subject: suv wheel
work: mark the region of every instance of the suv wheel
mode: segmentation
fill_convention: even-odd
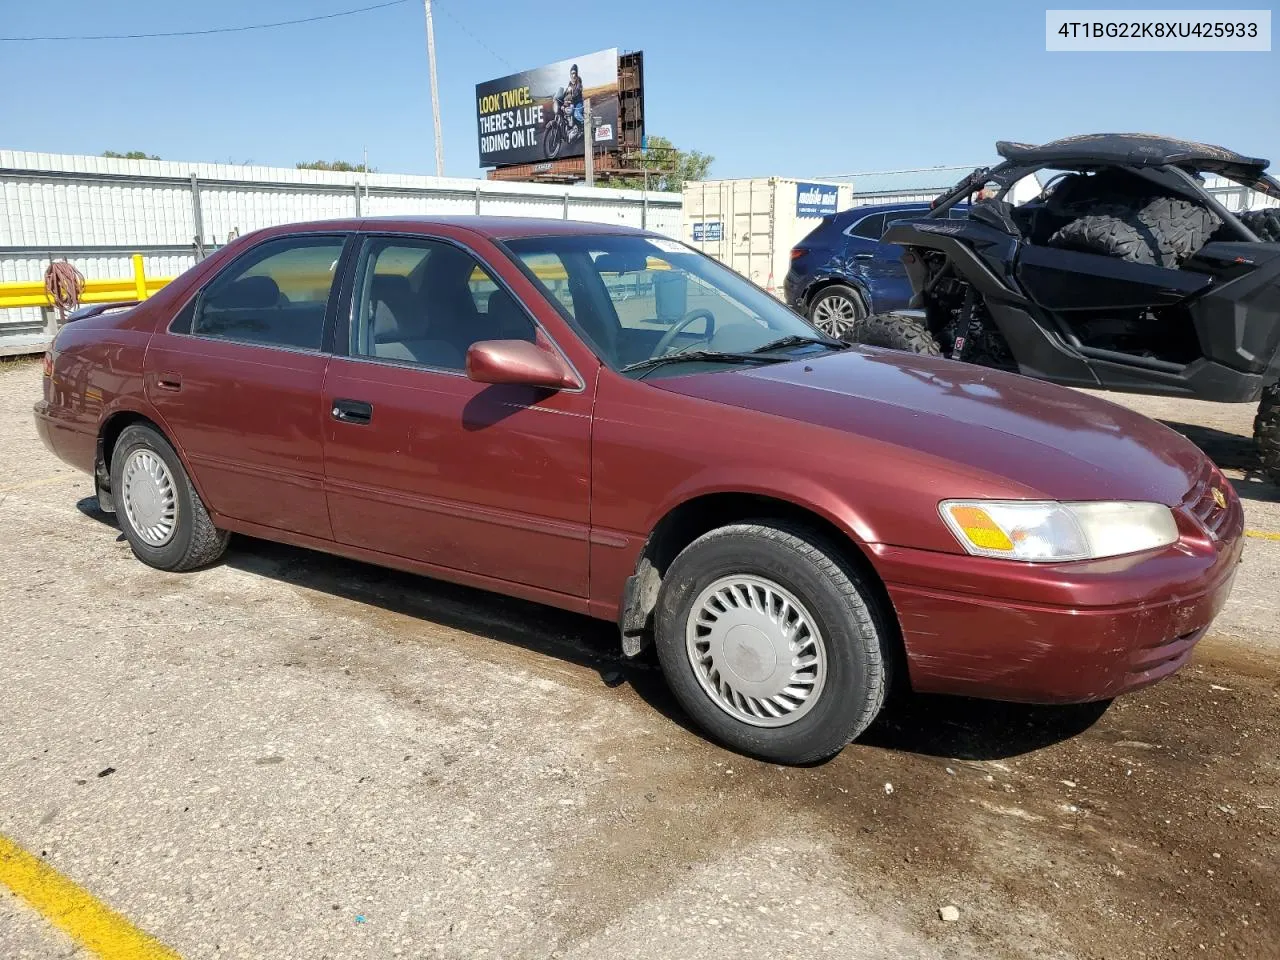
[[[773,763],[808,764],[835,754],[873,722],[883,703],[889,680],[888,631],[877,601],[854,570],[838,560],[838,554],[809,532],[769,523],[731,525],[712,531],[692,543],[675,559],[664,577],[655,621],[657,653],[668,683],[684,709],[705,732],[728,747]]]
[[[119,523],[136,557],[150,566],[173,572],[189,570],[212,563],[225,551],[230,534],[216,529],[172,446],[157,430],[145,425],[131,425],[124,429],[117,440],[111,457],[111,487]]]
[[[852,288],[841,284],[837,284],[822,289],[813,299],[809,308],[809,319],[821,332],[838,339],[844,339],[850,331],[867,314],[861,296]]]
[[[1254,424],[1254,438],[1258,448],[1263,472],[1273,483],[1280,484],[1280,383],[1273,383],[1264,389]]]

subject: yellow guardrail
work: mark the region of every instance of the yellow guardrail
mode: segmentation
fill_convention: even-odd
[[[150,277],[145,274],[144,262],[141,253],[132,256],[133,275],[127,278],[86,279],[80,301],[84,305],[147,299],[175,278],[169,277]],[[14,282],[0,282],[0,309],[24,307],[50,307],[54,305],[46,290],[43,281],[18,281]],[[567,280],[567,275],[560,265],[539,264],[532,267],[532,272],[543,281]],[[651,270],[668,270],[670,265],[650,257],[647,267]],[[489,279],[478,266],[471,282],[482,282]]]
[[[174,278],[167,277],[146,277],[142,255],[137,254],[132,257],[133,275],[127,278],[86,279],[80,300],[83,305],[145,299],[162,288]],[[44,281],[19,281],[15,282],[0,282],[0,309],[22,307],[52,307],[53,303],[46,291]]]

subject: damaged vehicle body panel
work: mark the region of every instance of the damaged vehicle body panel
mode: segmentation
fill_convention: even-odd
[[[1127,134],[1074,137],[1039,147],[999,142],[1002,165],[977,169],[936,201],[926,218],[892,225],[883,240],[904,247],[903,262],[914,292],[909,306],[918,313],[867,318],[849,338],[876,345],[934,353],[1067,385],[1232,402],[1261,402],[1257,431],[1265,466],[1280,477],[1280,397],[1280,206],[1235,214],[1204,188],[1202,175],[1222,176],[1280,203],[1280,183],[1264,173],[1267,162],[1208,145],[1152,136]],[[1003,199],[1017,182],[1047,170],[1054,171],[1035,198],[1016,207]],[[951,211],[980,192],[964,220],[953,219]]]

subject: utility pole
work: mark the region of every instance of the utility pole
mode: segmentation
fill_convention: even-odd
[[[426,23],[428,56],[434,132],[436,176],[444,177],[444,162],[437,78],[434,34],[432,14],[432,0],[424,0]]]
[[[594,145],[593,124],[590,98],[584,98],[584,129],[583,133],[584,141],[585,183],[587,187],[594,187]]]

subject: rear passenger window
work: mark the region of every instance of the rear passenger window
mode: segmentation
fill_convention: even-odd
[[[884,214],[869,215],[854,223],[848,230],[849,235],[874,240],[878,240],[883,231]]]
[[[927,215],[928,210],[911,210],[894,213],[885,214],[884,221],[884,230],[886,231],[891,226],[901,221],[920,219]]]
[[[419,364],[445,370],[464,370],[467,349],[475,342],[508,338],[535,342],[535,326],[515,299],[468,252],[442,241],[374,237],[366,241],[358,262],[349,348],[350,355]]]
[[[200,294],[190,332],[199,336],[307,350],[321,350],[326,306],[344,244],[342,237],[323,236],[287,238],[264,243],[216,277]]]

